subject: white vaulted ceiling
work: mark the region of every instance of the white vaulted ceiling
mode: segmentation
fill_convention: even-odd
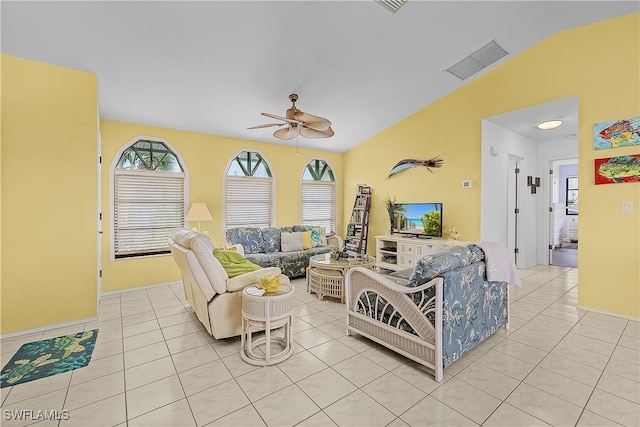
[[[411,0],[394,15],[372,0],[362,1],[175,1],[1,2],[2,53],[91,72],[98,76],[100,114],[103,118],[268,142],[292,144],[272,137],[274,128],[249,130],[245,128],[271,121],[259,114],[265,112],[281,115],[290,107],[289,93],[299,94],[298,109],[330,119],[336,136],[328,139],[300,139],[300,146],[344,152],[558,31],[639,11],[638,1],[427,1]],[[493,39],[510,54],[464,81],[444,71]]]

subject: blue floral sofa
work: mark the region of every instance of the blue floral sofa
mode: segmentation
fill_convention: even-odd
[[[329,253],[339,249],[343,246],[343,240],[338,236],[323,236],[323,232],[318,232],[319,227],[308,227],[297,225],[288,227],[275,227],[265,228],[249,227],[233,228],[226,231],[226,247],[233,246],[242,253],[248,260],[263,267],[279,267],[283,274],[291,278],[305,275],[311,256],[319,254]],[[313,235],[312,247],[307,249],[287,250],[282,244],[282,233],[295,233],[311,231]]]
[[[442,381],[444,368],[475,347],[498,330],[502,326],[508,327],[508,282],[486,281],[485,252],[473,243],[466,246],[454,246],[424,257],[416,263],[414,268],[384,276],[363,268],[353,268],[346,274],[345,285],[347,312],[347,333],[356,332],[434,370],[436,381]]]

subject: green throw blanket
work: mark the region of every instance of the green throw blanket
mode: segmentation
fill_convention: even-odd
[[[217,248],[213,250],[213,255],[218,259],[230,278],[261,269],[262,267],[249,261],[239,253],[234,251],[221,250]]]

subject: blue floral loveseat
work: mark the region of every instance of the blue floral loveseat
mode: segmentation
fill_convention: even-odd
[[[441,381],[446,367],[504,326],[508,328],[508,283],[503,281],[488,281],[486,277],[485,252],[473,243],[466,246],[454,246],[424,257],[417,262],[415,268],[394,273],[390,276],[384,276],[363,268],[353,268],[346,274],[345,285],[347,309],[347,333],[356,332],[385,346],[434,370],[436,381]]]
[[[233,228],[226,231],[226,247],[233,246],[245,256],[250,261],[263,267],[279,267],[283,274],[291,278],[305,275],[309,262],[310,256],[327,253],[337,250],[343,246],[343,240],[338,236],[325,236],[323,227],[308,227],[296,225],[288,227],[275,227],[265,228],[249,227]],[[310,237],[310,243],[304,244],[305,240],[301,235],[306,232]],[[296,240],[302,238],[301,242]]]

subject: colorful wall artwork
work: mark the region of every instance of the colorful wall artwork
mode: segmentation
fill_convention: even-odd
[[[595,159],[595,185],[604,184],[623,183],[636,182],[640,182],[640,155],[627,155],[608,158]]]
[[[594,124],[594,147],[596,150],[640,145],[640,116]]]

